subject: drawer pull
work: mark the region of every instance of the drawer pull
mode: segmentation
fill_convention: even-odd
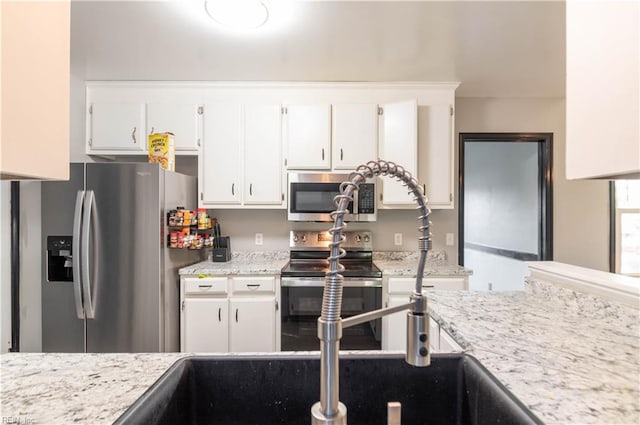
[[[235,318],[236,324],[238,321],[238,309],[236,309]]]
[[[207,285],[202,284],[197,286],[199,286],[199,288],[204,289],[208,289],[212,287],[212,285],[211,284]]]
[[[436,286],[432,285],[422,285],[422,288],[433,288]]]
[[[248,284],[246,285],[249,289],[254,290],[258,289],[261,285],[259,284]]]

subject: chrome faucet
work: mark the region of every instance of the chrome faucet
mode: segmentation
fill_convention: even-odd
[[[321,314],[318,320],[318,333],[321,349],[321,365],[320,400],[311,407],[312,425],[346,425],[347,408],[339,400],[339,344],[342,334],[342,329],[363,323],[393,313],[408,309],[407,318],[407,341],[406,360],[409,364],[422,367],[430,364],[428,325],[427,300],[422,294],[422,280],[428,251],[431,247],[428,216],[430,212],[423,189],[412,175],[402,167],[392,162],[377,160],[359,166],[349,176],[349,180],[340,184],[340,195],[335,197],[336,210],[331,215],[335,225],[328,231],[333,236],[330,245],[329,270],[326,274]],[[365,180],[377,176],[385,176],[401,180],[414,197],[420,211],[418,248],[420,252],[415,289],[408,304],[376,310],[342,320],[340,316],[342,300],[343,278],[341,274],[345,267],[339,263],[345,252],[339,245],[345,240],[342,231],[345,227],[344,216],[347,212],[348,203],[353,200],[353,193]]]

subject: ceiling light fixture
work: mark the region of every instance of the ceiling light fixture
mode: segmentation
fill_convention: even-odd
[[[264,25],[267,21],[269,17],[269,11],[264,1],[256,0],[205,0],[205,11],[214,21],[223,26],[234,29],[255,29]]]

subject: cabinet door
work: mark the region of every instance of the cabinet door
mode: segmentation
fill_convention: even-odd
[[[141,103],[94,103],[89,107],[90,126],[88,153],[92,151],[119,151],[146,152],[146,148],[145,111],[145,105]]]
[[[385,104],[383,110],[379,148],[380,158],[401,165],[415,177],[418,178],[417,157],[417,100]],[[382,181],[382,204],[388,206],[414,206],[413,196],[407,194],[407,189],[400,182],[395,179],[384,177]]]
[[[290,105],[286,107],[287,111],[286,117],[287,163],[287,169],[330,169],[331,107],[325,104],[316,105]]]
[[[69,180],[70,120],[70,37],[71,1],[0,1],[1,55],[0,138],[0,175],[3,179],[44,179]]]
[[[185,298],[182,319],[183,342],[182,347],[182,352],[229,352],[228,337],[229,328],[228,323],[228,303],[227,299],[221,299],[201,297],[197,298]]]
[[[378,134],[378,104],[338,104],[333,106],[332,121],[332,168],[338,170],[353,170],[359,165],[378,158],[377,152]]]
[[[170,103],[151,103],[147,104],[147,125],[148,133],[159,132],[169,132],[174,133],[175,147],[176,152],[196,152],[200,143],[200,138],[198,128],[198,113],[199,105],[187,103]]]
[[[275,297],[258,297],[254,298],[235,298],[230,300],[230,352],[271,352],[275,351],[275,345],[276,337],[275,332],[276,328],[275,324],[276,318]]]
[[[209,204],[241,204],[241,175],[242,171],[241,156],[241,147],[243,135],[242,126],[242,110],[239,104],[216,103],[204,105],[203,125],[204,140],[198,163],[199,173],[200,199],[200,205],[205,206]]]
[[[425,184],[429,208],[453,208],[454,168],[453,113],[453,105],[447,104],[443,105],[419,106],[419,117],[420,145],[419,149],[420,163],[419,177],[421,183]]]
[[[406,331],[407,311],[403,311],[382,317],[382,350],[397,350],[406,351]],[[386,307],[393,307],[408,303],[409,301],[409,294],[405,295],[389,295],[388,302]]]
[[[281,137],[281,105],[245,105],[245,154],[244,204],[283,204]]]
[[[566,1],[566,63],[566,119],[566,179],[603,178],[608,177],[638,179],[640,172],[640,1]]]

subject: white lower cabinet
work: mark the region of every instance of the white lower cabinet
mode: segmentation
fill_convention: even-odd
[[[279,324],[277,312],[278,306],[276,295],[278,291],[278,278],[274,276],[238,277],[201,277],[181,277],[181,352],[271,352],[279,350]]]
[[[406,350],[406,310],[382,317],[382,350]],[[383,306],[392,307],[408,303],[415,286],[415,278],[397,277],[385,277],[383,283]],[[431,277],[423,279],[423,290],[468,290],[468,277]],[[448,336],[433,319],[430,319],[430,344],[432,351],[448,352],[457,350],[447,348],[456,343],[450,338],[443,342],[443,335]]]
[[[230,300],[231,323],[230,321],[230,352],[270,352],[275,351],[275,322],[276,318],[275,301],[275,297],[240,298]]]
[[[182,315],[185,325],[183,328],[182,347],[182,352],[225,352],[229,351],[229,326],[228,319],[229,301],[226,299],[218,299],[206,297],[187,297],[184,301]]]

